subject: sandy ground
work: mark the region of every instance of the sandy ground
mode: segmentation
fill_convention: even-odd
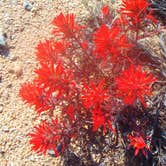
[[[39,0],[33,1],[33,11],[26,11],[23,6],[23,0],[0,0],[0,26],[1,30],[7,34],[7,42],[10,48],[8,57],[0,56],[0,75],[1,79],[0,86],[0,166],[35,166],[58,165],[57,159],[48,156],[44,157],[31,152],[30,146],[28,140],[27,134],[31,131],[33,127],[40,120],[36,120],[36,115],[33,110],[24,104],[18,96],[19,89],[21,84],[32,79],[33,75],[33,71],[36,65],[35,56],[35,48],[38,42],[43,39],[50,37],[50,34],[52,27],[50,24],[52,20],[56,15],[62,11],[69,10],[74,10],[77,6],[77,12],[79,12],[78,9],[82,9],[78,0],[73,1],[73,3],[68,3],[68,1],[63,0]]]
[[[0,55],[0,166],[44,166],[59,165],[57,161],[61,158],[56,159],[49,156],[45,156],[38,155],[32,152],[29,143],[29,139],[26,135],[32,130],[34,125],[38,123],[40,119],[36,119],[36,115],[32,108],[30,108],[23,103],[19,97],[18,94],[21,84],[27,81],[30,81],[33,77],[33,71],[37,63],[35,60],[35,48],[40,39],[41,40],[51,37],[50,34],[52,27],[50,23],[55,16],[62,11],[71,11],[78,14],[80,16],[86,13],[85,9],[79,0],[31,0],[32,3],[34,3],[31,11],[24,10],[23,4],[24,0],[0,0],[0,27],[1,31],[7,34],[7,42],[10,49],[7,57]]]

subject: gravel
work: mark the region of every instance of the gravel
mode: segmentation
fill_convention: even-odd
[[[59,165],[60,158],[51,157],[50,155],[45,156],[39,155],[31,151],[31,148],[29,144],[29,139],[27,134],[32,131],[34,125],[38,124],[39,122],[34,111],[22,102],[18,95],[20,87],[24,82],[32,80],[34,75],[33,71],[37,64],[35,60],[35,48],[41,39],[42,40],[51,37],[52,26],[50,24],[54,17],[61,12],[69,10],[78,13],[83,10],[78,0],[73,0],[70,4],[67,2],[59,0],[45,0],[41,1],[37,0],[32,0],[28,2],[33,5],[33,9],[26,11],[23,5],[24,1],[22,0],[10,0],[6,1],[2,0],[4,1],[0,1],[0,29],[3,29],[7,35],[7,39],[0,36],[0,42],[4,45],[7,43],[10,49],[9,48],[8,56],[2,56],[0,51],[0,119],[0,166],[42,166]]]

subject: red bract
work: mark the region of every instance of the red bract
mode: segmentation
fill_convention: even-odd
[[[129,138],[130,142],[129,146],[131,146],[135,149],[135,153],[134,153],[136,157],[141,149],[142,151],[142,152],[145,156],[146,154],[145,149],[149,150],[149,148],[146,144],[144,140],[141,136],[134,136],[136,137],[129,135],[128,136],[128,140]]]
[[[81,100],[82,100],[84,107],[88,109],[89,108],[97,105],[97,106],[102,104],[103,102],[104,104],[104,101],[108,100],[109,96],[107,92],[104,88],[105,81],[103,80],[97,85],[99,86],[94,85],[96,84],[92,82],[89,87],[86,83],[85,85],[84,83],[83,88]]]
[[[92,113],[93,127],[93,131],[99,130],[97,129],[100,128],[102,126],[104,126],[104,128],[105,128],[105,124],[106,124],[105,119],[103,115],[103,114],[100,109],[96,109],[96,107],[93,111],[92,109]],[[103,129],[105,130],[106,130],[106,129]]]
[[[66,50],[67,45],[66,43],[62,41],[63,42],[54,42],[51,40],[47,40],[44,42],[40,42],[37,47],[37,51],[36,56],[38,61],[43,64],[54,63],[56,63],[59,58],[58,55],[60,54],[64,54]]]
[[[143,23],[145,23],[145,20],[149,19],[150,20],[153,22],[156,22],[155,18],[153,17],[152,12],[148,12],[148,8],[150,4],[149,4],[147,0],[123,0],[122,5],[120,9],[121,14],[123,15],[121,16],[127,16],[129,18],[130,23],[128,21],[125,23],[130,25],[131,24],[129,23],[133,24],[130,26],[134,26],[132,28],[136,29],[137,30],[138,30],[144,26]]]
[[[60,130],[58,128],[58,119],[54,120],[52,120],[52,125],[45,121],[44,121],[39,125],[36,127],[35,128],[34,132],[30,133],[29,136],[31,137],[30,142],[32,145],[32,149],[38,153],[46,154],[47,150],[53,150],[57,156],[59,155],[59,151],[57,149],[58,144],[60,144],[61,134]]]
[[[37,78],[38,82],[44,84],[45,87],[49,87],[53,89],[54,91],[57,85],[57,81],[59,83],[62,79],[64,76],[65,72],[63,67],[61,63],[57,63],[59,64],[56,66],[53,64],[47,65],[43,64],[41,67],[41,68],[38,69],[34,72],[36,72],[38,77]]]
[[[73,105],[69,105],[67,109],[65,110],[67,115],[69,116],[70,120],[75,121],[75,110]]]
[[[63,65],[62,66],[62,62],[58,62],[57,65],[51,64],[45,65],[44,63],[39,69],[35,70],[36,74],[37,74],[37,78],[38,82],[44,84],[45,87],[49,87],[54,89],[55,86],[55,89],[57,85],[61,84],[61,86],[63,86],[62,84],[68,83],[72,83],[73,80],[71,79],[73,78],[72,71],[70,70],[65,69]]]
[[[111,56],[113,60],[114,59],[123,53],[123,50],[130,48],[131,46],[128,41],[125,35],[123,35],[122,36],[121,31],[119,27],[112,26],[114,27],[109,28],[105,25],[102,25],[94,34],[94,41],[96,48],[96,50],[95,50],[99,57],[103,57],[104,58],[108,56]]]
[[[32,106],[35,106],[35,109],[39,114],[44,111],[51,109],[53,107],[53,103],[49,100],[51,100],[51,94],[47,91],[41,87],[39,87],[41,86],[35,83],[31,84],[26,84],[22,85],[21,90],[20,88],[20,93],[19,93],[22,98],[24,101]]]
[[[103,6],[101,9],[101,11],[104,16],[108,16],[110,12],[110,10],[109,6],[105,5],[107,6]]]
[[[55,25],[56,26],[53,31],[54,34],[58,36],[62,34],[64,36],[62,37],[69,38],[70,38],[74,36],[75,32],[78,32],[81,28],[82,27],[75,22],[75,18],[74,14],[67,14],[65,15],[61,13],[61,14],[54,18],[53,23],[52,21],[53,25]]]
[[[100,108],[94,108],[92,111],[92,117],[93,125],[93,129],[94,133],[96,131],[101,127],[103,127],[104,134],[105,132],[106,134],[106,129],[107,129],[111,130],[114,134],[116,133],[114,127],[113,129],[112,124],[110,118],[108,120],[108,117],[105,117],[104,111],[103,113]]]
[[[152,94],[152,90],[151,86],[157,79],[151,74],[145,71],[142,71],[142,69],[140,66],[136,67],[132,65],[128,68],[128,69],[122,72],[121,74],[116,80],[118,92],[118,97],[122,97],[123,98],[125,103],[130,105],[134,104],[134,103],[137,98],[140,99],[140,100],[145,107],[146,105],[144,98],[146,96],[151,96]]]

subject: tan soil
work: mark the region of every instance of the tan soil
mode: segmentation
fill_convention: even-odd
[[[1,154],[0,159],[0,166],[21,166],[58,165],[57,159],[47,156],[46,157],[38,155],[32,152],[29,144],[27,134],[31,131],[33,127],[40,120],[35,120],[36,116],[35,112],[24,104],[18,96],[18,92],[21,84],[32,79],[34,69],[36,65],[35,56],[35,48],[39,40],[50,37],[51,28],[50,24],[52,20],[57,14],[63,10],[63,7],[68,7],[67,1],[63,6],[61,0],[42,0],[30,1],[34,3],[34,7],[33,11],[26,11],[23,7],[23,1],[15,1],[5,0],[0,3],[0,26],[3,31],[6,32],[8,37],[7,42],[10,48],[9,57],[4,57],[0,56],[0,76],[2,77],[2,81],[0,84],[0,106],[2,110],[0,114],[0,150]],[[74,7],[78,6],[79,1],[75,0]]]
[[[34,3],[32,11],[26,11],[23,7],[23,0],[0,0],[0,29],[8,35],[7,42],[10,48],[8,57],[0,56],[0,75],[1,79],[0,86],[0,166],[42,166],[59,165],[57,161],[61,158],[56,159],[49,156],[44,156],[36,154],[32,152],[29,143],[29,139],[27,135],[32,130],[34,125],[39,123],[40,119],[36,115],[33,109],[25,105],[21,100],[18,95],[19,90],[22,83],[32,80],[33,76],[33,71],[37,64],[35,60],[35,48],[38,42],[43,39],[49,38],[52,28],[50,24],[53,19],[56,15],[62,11],[68,11],[76,13],[80,16],[85,15],[86,11],[82,4],[81,4],[80,0],[30,0]]]

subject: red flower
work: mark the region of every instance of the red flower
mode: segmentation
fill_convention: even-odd
[[[53,103],[50,101],[51,97],[51,94],[47,91],[42,88],[42,87],[35,83],[31,84],[26,84],[22,85],[21,90],[20,88],[20,93],[19,93],[21,97],[22,97],[24,101],[32,106],[34,105],[35,106],[35,110],[40,114],[41,112],[46,111],[52,108],[53,107]]]
[[[128,135],[128,140],[129,138],[130,142],[129,146],[134,146],[132,147],[136,150],[135,151],[134,155],[137,156],[140,150],[142,150],[142,152],[146,157],[146,154],[145,149],[149,150],[149,148],[146,144],[144,140],[141,136],[136,136],[134,137],[130,135]]]
[[[110,121],[109,117],[105,117],[103,112],[102,112],[100,108],[96,108],[92,110],[92,115],[93,127],[93,131],[97,131],[99,128],[103,126],[103,130],[105,134],[106,132],[107,127],[110,131],[111,130],[115,135],[116,132],[112,125],[111,120]]]
[[[152,20],[150,21],[155,22],[156,22],[155,18],[152,16],[152,12],[148,12],[147,8],[148,8],[150,4],[149,4],[147,0],[123,0],[122,3],[122,7],[121,5],[120,11],[122,15],[122,16],[126,16],[130,19],[129,20],[132,24],[133,28],[137,28],[135,29],[141,28],[143,21],[144,23],[146,19]],[[129,24],[128,22],[125,23]]]
[[[147,96],[151,96],[152,94],[151,84],[153,84],[157,79],[152,75],[145,71],[142,71],[141,67],[140,66],[136,67],[132,65],[127,69],[128,70],[123,71],[120,77],[116,78],[117,86],[119,93],[118,91],[118,96],[123,98],[125,103],[128,104],[133,104],[138,97],[142,103],[146,106],[146,104],[144,98],[145,94]]]
[[[110,9],[108,5],[104,6],[101,8],[102,15],[103,14],[105,16],[109,15],[110,11]]]
[[[70,120],[75,121],[75,110],[73,105],[69,105],[66,110],[66,114],[69,116]]]
[[[44,64],[41,66],[42,67],[38,69],[34,72],[36,72],[38,76],[37,79],[40,82],[38,83],[44,84],[45,87],[48,87],[52,89],[53,90],[55,90],[57,87],[57,83],[59,83],[65,74],[64,68],[63,67],[61,63],[58,63],[56,67],[54,64],[48,64],[50,65]]]
[[[79,31],[81,28],[82,27],[75,22],[75,18],[74,14],[69,14],[63,15],[61,12],[61,14],[54,18],[53,23],[52,21],[53,25],[57,26],[54,29],[53,33],[56,35],[64,34],[63,35],[63,37],[70,38],[74,36],[75,32]]]
[[[71,88],[74,88],[75,84],[75,83],[73,80],[73,74],[71,70],[65,70],[61,62],[59,62],[56,66],[53,64],[42,64],[41,68],[37,69],[35,72],[37,73],[37,77],[36,80],[39,84],[43,85],[44,88],[48,88],[48,91],[52,92],[56,92],[56,98],[63,96],[61,95],[68,97],[67,95],[70,95],[75,91]]]
[[[96,46],[96,51],[99,57],[103,57],[103,58],[109,55],[111,55],[112,59],[113,59],[122,53],[123,50],[128,48],[131,47],[131,44],[129,44],[125,35],[120,34],[121,32],[119,31],[121,31],[119,27],[113,26],[110,30],[106,25],[102,25],[94,34],[94,42]]]
[[[85,50],[89,49],[88,48],[88,43],[89,42],[85,41],[81,43],[81,47]]]
[[[105,126],[105,119],[103,115],[103,114],[100,109],[96,109],[96,107],[93,111],[92,109],[92,113],[93,127],[93,131],[97,131],[99,127],[100,128],[102,126],[106,127]]]
[[[63,42],[54,42],[50,40],[46,40],[45,42],[40,42],[37,47],[37,51],[36,56],[38,61],[43,64],[44,63],[56,63],[58,58],[59,53],[60,54],[64,54],[66,50],[67,46],[67,44],[66,43],[62,41]]]
[[[29,134],[30,138],[31,136],[30,143],[31,145],[32,143],[32,150],[36,151],[38,153],[46,154],[47,150],[53,150],[58,157],[59,153],[59,150],[58,152],[57,147],[60,142],[61,137],[60,132],[58,128],[58,119],[54,119],[56,120],[52,120],[52,124],[51,126],[48,122],[44,121],[39,125],[36,127],[34,132]],[[63,151],[64,149],[60,150]]]
[[[93,106],[94,106],[98,105],[97,106],[101,104],[108,99],[108,94],[106,90],[104,90],[104,85],[105,83],[104,78],[98,85],[97,87],[94,83],[89,84],[91,85],[89,86],[86,84],[82,85],[84,86],[83,88],[81,100],[82,100],[84,107],[88,109],[89,108]]]

